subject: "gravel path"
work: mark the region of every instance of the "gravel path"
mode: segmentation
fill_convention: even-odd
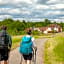
[[[36,58],[36,64],[43,64],[43,52],[45,41],[48,39],[36,39],[37,49],[38,47]],[[21,58],[21,56],[17,47],[15,50],[11,51],[9,59],[9,64],[20,64]],[[24,64],[24,60],[23,63],[21,64]],[[32,62],[32,64],[33,64],[33,63]]]

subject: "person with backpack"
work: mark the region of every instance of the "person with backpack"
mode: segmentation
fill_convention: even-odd
[[[12,42],[11,36],[6,32],[7,26],[3,25],[1,28],[0,37],[0,64],[1,64],[1,61],[4,61],[4,64],[8,64],[8,59],[9,53],[11,48]]]
[[[37,46],[36,46],[34,37],[31,36],[31,32],[32,34],[31,29],[27,29],[26,31],[27,33],[28,34],[23,37],[21,43],[20,41],[20,46],[19,50],[23,57],[25,61],[25,64],[31,64],[32,56],[33,47],[36,51],[37,50]]]

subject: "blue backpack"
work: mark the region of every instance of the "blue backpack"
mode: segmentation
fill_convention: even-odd
[[[22,39],[22,42],[20,44],[19,50],[21,54],[28,54],[32,53],[32,43],[31,38],[33,37],[28,37],[24,36]]]

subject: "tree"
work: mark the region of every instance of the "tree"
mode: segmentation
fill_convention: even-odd
[[[53,24],[56,24],[56,21],[54,21]]]
[[[47,26],[49,24],[51,24],[51,21],[47,19],[44,20],[44,25]]]
[[[25,24],[26,24],[26,21],[25,20],[21,21]]]

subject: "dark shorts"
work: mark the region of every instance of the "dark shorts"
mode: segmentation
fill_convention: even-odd
[[[9,50],[7,49],[0,49],[0,61],[4,61],[2,60],[7,61],[8,59]]]
[[[32,53],[31,53],[27,55],[23,55],[25,61],[26,60],[32,60]]]

